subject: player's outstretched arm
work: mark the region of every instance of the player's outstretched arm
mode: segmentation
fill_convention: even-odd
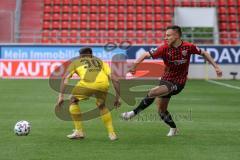
[[[218,77],[222,77],[222,71],[219,65],[218,66],[208,52],[204,51],[202,51],[202,56],[213,66]]]
[[[113,73],[112,73],[110,78],[111,78],[113,86],[114,86],[115,93],[115,97],[114,106],[116,107],[120,107],[121,104],[120,99],[120,85],[118,77]]]
[[[61,107],[62,102],[63,104],[64,99],[64,95],[65,87],[68,83],[69,79],[71,76],[72,75],[68,72],[66,72],[63,76],[62,80],[61,81],[60,87],[60,91],[57,103],[58,108],[60,105]]]
[[[135,74],[136,70],[136,68],[138,65],[139,64],[144,60],[144,59],[149,58],[152,56],[148,53],[150,52],[146,52],[143,54],[137,59],[136,60],[130,68],[129,71],[130,73]]]

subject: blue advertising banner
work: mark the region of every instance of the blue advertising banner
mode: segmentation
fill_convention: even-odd
[[[82,46],[78,46],[72,45],[74,46],[64,45],[2,45],[0,48],[1,53],[0,54],[0,59],[17,60],[66,60],[78,56],[78,51]],[[240,46],[200,46],[198,47],[209,52],[217,63],[222,64],[240,64]],[[91,46],[93,50],[94,55],[104,60],[111,60],[114,55],[118,54],[122,54],[127,55],[128,59],[134,59],[144,52],[148,51],[152,48],[154,48],[157,46],[131,46],[130,48],[126,49],[116,46],[112,49],[108,50],[102,46]],[[191,59],[191,63],[198,64],[203,64],[204,60],[201,56],[197,55],[192,55]]]

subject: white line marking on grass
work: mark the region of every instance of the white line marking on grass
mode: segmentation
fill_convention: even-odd
[[[207,80],[208,82],[222,86],[224,86],[230,88],[236,89],[240,90],[240,87],[228,84],[220,82],[219,82],[212,80]]]

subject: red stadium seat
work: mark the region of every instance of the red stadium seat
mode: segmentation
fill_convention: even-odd
[[[131,37],[136,37],[136,32],[131,30],[127,31],[126,35],[127,33],[127,37],[133,38]]]
[[[136,35],[138,36],[136,37],[141,37],[142,38],[146,36],[145,33],[146,32],[141,31],[137,31]]]
[[[127,5],[135,5],[135,1],[131,0],[125,0],[127,1]]]
[[[152,22],[146,22],[146,30],[152,30],[154,25],[153,24]]]
[[[59,21],[61,18],[59,13],[57,13],[53,14],[53,18],[52,16],[53,21]]]
[[[218,0],[218,5],[221,6],[225,6],[225,8],[228,4],[227,0]]]
[[[99,12],[102,13],[106,13],[107,9],[107,7],[105,6],[99,6]]]
[[[60,42],[63,43],[70,43],[70,40],[67,38],[61,37]]]
[[[50,21],[51,19],[51,18],[50,14],[46,13],[45,13],[43,17],[43,20],[46,21]]]
[[[81,21],[80,24],[79,28],[82,29],[86,29],[84,30],[90,29],[88,27],[88,23],[85,21]],[[76,27],[76,29],[77,29],[77,28]]]
[[[80,12],[83,13],[88,13],[89,9],[89,7],[87,6],[80,6]]]
[[[228,38],[229,37],[229,33],[227,32],[220,32],[220,38]]]
[[[88,5],[89,4],[89,0],[80,0],[81,5]]]
[[[219,7],[219,11],[218,9],[219,13],[220,14],[227,14],[227,10],[226,7]]]
[[[152,14],[152,13],[154,9],[152,6],[146,6],[145,10],[146,8],[146,14]]]
[[[114,6],[109,6],[108,8],[108,12],[111,13],[117,13],[116,7]],[[105,12],[106,12],[106,11],[105,10]]]
[[[88,15],[84,13],[85,14],[80,14],[80,20],[83,21],[87,21],[88,19]]]
[[[117,37],[125,37],[125,31],[123,30],[118,30],[117,33]]]
[[[228,13],[231,14],[236,14],[237,13],[237,9],[234,7],[229,7],[228,9]]]
[[[165,14],[163,19],[165,20],[163,21],[171,22],[172,20],[172,15],[168,14]]]
[[[99,29],[106,29],[106,22],[100,21],[99,24]]]
[[[115,0],[108,0],[108,4],[111,5],[116,5],[117,3],[117,1]]]
[[[136,11],[138,13],[144,13],[145,12],[144,7],[140,6],[137,6]]]
[[[155,3],[154,2],[153,0],[152,0],[146,0],[145,4],[150,6]]]
[[[44,38],[40,41],[43,43],[50,43],[50,40],[48,38]]]
[[[97,31],[95,30],[90,30],[89,32],[89,36],[92,37],[97,37],[98,35],[97,36]]]
[[[117,15],[118,17],[118,21],[124,21],[125,19],[125,15],[123,14],[119,14]]]
[[[95,21],[90,21],[89,28],[94,29],[98,28],[97,27],[97,22]]]
[[[127,13],[135,13],[135,9],[134,6],[128,6],[127,9]]]
[[[52,30],[51,34],[50,32],[52,38],[53,37],[58,37],[59,33],[58,35],[59,31],[57,30]]]
[[[51,27],[50,22],[46,21],[44,21],[43,24],[43,29],[47,30],[51,29]]]
[[[65,13],[69,13],[71,10],[69,6],[63,6],[62,8],[62,12]]]
[[[88,35],[88,34],[87,30],[81,30],[80,33],[80,37],[82,37],[86,38]]]
[[[237,31],[233,31],[231,32],[230,33],[230,37],[236,39],[238,38],[238,32]]]
[[[218,15],[219,17],[219,21],[222,22],[226,22],[228,20],[228,16],[224,14]]]
[[[72,5],[79,5],[79,0],[72,0]]]
[[[125,0],[117,0],[118,2],[117,1],[118,5],[125,5]]]
[[[52,0],[44,0],[44,5],[51,5],[52,4]]]
[[[78,28],[78,23],[74,21],[72,21],[70,25],[71,29],[78,29],[79,27]],[[82,24],[79,26],[82,27]]]
[[[89,20],[91,21],[95,21],[98,20],[98,14],[94,13],[91,13],[89,16]]]
[[[71,14],[71,21],[78,21],[79,19],[79,15],[74,13],[75,14]],[[82,19],[81,18],[81,20],[82,20]]]
[[[160,39],[161,38],[164,36],[163,31],[156,31],[155,33],[155,37]]]
[[[62,21],[62,25],[61,23],[62,29],[68,29],[69,27],[69,22],[65,21]]]
[[[52,9],[52,7],[48,6],[44,6],[44,13],[51,13]]]
[[[68,30],[62,30],[60,36],[63,37],[68,37]]]
[[[146,14],[145,17],[146,21],[148,21],[152,22],[154,17],[153,16],[152,14]]]
[[[155,6],[154,8],[154,12],[157,13],[164,13],[164,7],[160,6]]]
[[[110,30],[106,33],[108,33],[108,37],[116,37],[116,33],[115,30]]]
[[[62,4],[64,5],[68,5],[72,3],[72,0],[62,0]]]
[[[142,0],[136,0],[136,5],[145,5],[144,1]]]
[[[79,9],[80,11],[79,6],[72,6],[72,11],[70,12],[75,13],[79,13]]]
[[[56,5],[60,5],[61,4],[61,0],[53,0],[53,4]]]
[[[164,1],[162,0],[154,0],[154,4],[158,6],[160,5],[164,5]]]
[[[144,14],[137,14],[136,16],[136,20],[139,21],[143,21],[144,19]]]
[[[233,22],[229,24],[229,29],[232,31],[236,31],[237,29],[237,25],[238,27],[237,23]]]
[[[221,22],[219,27],[220,27],[221,32],[222,31],[226,31],[228,28],[228,26],[226,22]]]
[[[54,6],[53,8],[53,12],[56,13],[60,13],[61,11],[61,10],[60,6]]]
[[[42,35],[42,37],[49,37],[50,35],[50,30],[43,30]]]
[[[154,33],[151,31],[147,31],[146,33],[146,37],[151,38],[151,40],[154,36]]]
[[[98,6],[92,5],[90,7],[90,13],[97,13],[98,11]]]
[[[70,33],[70,37],[77,37],[78,35],[78,34],[77,30],[71,30]]]
[[[70,15],[65,13],[63,13],[61,17],[62,21],[68,21],[70,19]]]
[[[137,22],[136,27],[139,31],[140,30],[144,29],[144,23],[142,22]]]
[[[172,14],[173,12],[173,8],[171,7],[166,7],[165,5],[164,9],[164,13],[167,14]]]
[[[233,14],[234,15],[229,15],[229,21],[232,22],[236,22],[237,20],[237,15]]]
[[[77,38],[75,37],[71,37],[70,39],[70,43],[77,43]]]
[[[135,23],[130,21],[128,21],[127,24],[127,29],[134,29],[135,27]]]
[[[175,2],[174,1],[176,0],[164,0],[164,5],[167,6],[173,6]]]
[[[163,30],[164,28],[164,24],[161,22],[157,22],[153,23],[155,24],[155,29],[159,30]]]
[[[99,0],[90,0],[90,5],[98,5]],[[99,4],[100,4],[100,3],[99,2]]]
[[[108,22],[108,29],[115,29],[115,22],[110,22],[112,21]]]
[[[99,16],[99,21],[106,21],[106,16],[108,16],[104,13],[100,13]]]
[[[109,13],[111,14],[108,14],[108,20],[111,21],[115,21],[115,18],[118,16],[114,14]]]
[[[60,22],[56,21],[55,20],[52,24],[52,28],[55,29],[61,29],[61,25]]]
[[[118,13],[124,13],[125,11],[125,7],[123,6],[118,6]]]
[[[155,21],[163,21],[164,19],[163,14],[155,14]]]
[[[117,29],[125,29],[125,23],[121,21],[120,20],[117,24]]]
[[[127,14],[127,21],[133,21],[135,17],[135,15],[133,14]]]

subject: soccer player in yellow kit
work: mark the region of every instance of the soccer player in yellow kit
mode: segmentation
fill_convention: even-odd
[[[91,48],[85,47],[87,48],[83,48],[79,51],[80,57],[74,60],[69,66],[63,78],[61,85],[61,91],[58,99],[57,106],[60,107],[64,100],[64,93],[65,87],[68,83],[68,80],[74,75],[72,74],[77,74],[80,78],[79,82],[75,86],[72,91],[70,102],[71,102],[69,109],[75,128],[74,132],[66,137],[73,139],[79,139],[84,138],[84,134],[81,121],[81,114],[80,107],[77,103],[81,100],[87,99],[91,96],[94,96],[96,99],[96,104],[100,111],[101,117],[108,132],[109,140],[116,140],[117,138],[116,134],[113,127],[111,114],[105,104],[106,97],[108,93],[109,87],[109,82],[111,78],[116,93],[115,100],[113,105],[117,107],[120,106],[120,98],[119,94],[120,92],[118,79],[115,75],[111,73],[110,67],[104,62],[98,58],[93,56]]]

